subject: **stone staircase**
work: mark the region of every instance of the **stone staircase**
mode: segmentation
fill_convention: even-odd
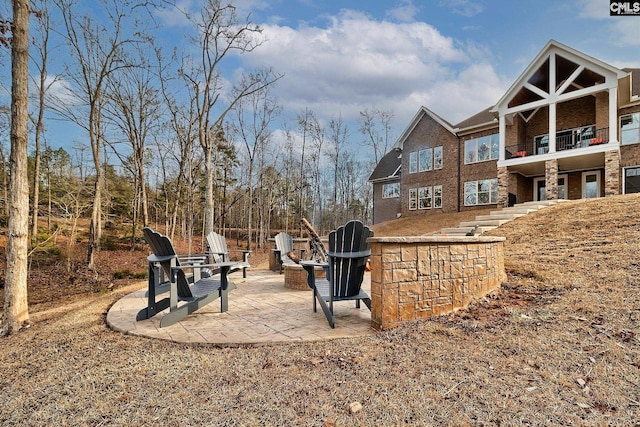
[[[457,227],[445,228],[441,229],[440,234],[454,236],[463,236],[475,230],[474,235],[479,235],[485,232],[496,228],[501,225],[532,212],[538,211],[538,210],[567,200],[548,200],[537,202],[527,202],[515,205],[511,207],[505,208],[499,210],[491,211],[489,215],[482,215],[476,216],[475,220],[462,222]]]

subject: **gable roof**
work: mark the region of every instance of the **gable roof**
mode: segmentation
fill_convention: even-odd
[[[404,142],[406,139],[424,116],[425,115],[429,116],[452,134],[456,134],[456,129],[447,121],[432,111],[427,108],[422,106],[415,115],[410,123],[404,131],[397,140],[393,147],[402,149]]]
[[[582,63],[587,62],[598,71],[611,75],[615,75],[617,79],[625,77],[627,73],[620,69],[561,43],[551,39],[525,69],[498,101],[490,111],[494,112],[498,111],[502,106],[507,104],[516,93],[526,84],[529,79],[542,65],[547,60],[551,53],[558,53],[568,58]]]
[[[386,154],[378,163],[368,180],[371,181],[378,181],[394,179],[400,177],[401,156],[402,150],[398,148],[394,148]]]

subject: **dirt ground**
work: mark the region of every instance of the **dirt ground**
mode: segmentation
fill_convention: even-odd
[[[74,280],[55,271],[48,276],[48,292],[32,292],[32,326],[0,341],[0,425],[523,425],[638,425],[640,410],[640,197],[630,195],[563,203],[508,223],[490,233],[505,236],[508,280],[500,290],[459,313],[410,324],[369,337],[310,343],[248,347],[191,346],[127,336],[109,330],[104,323],[108,307],[124,295],[141,286],[132,278],[116,280],[109,272],[87,273],[80,269]],[[375,228],[377,233],[424,234],[437,224],[453,225],[462,220],[459,216],[387,223]],[[104,263],[135,273],[145,269],[146,249],[102,254]],[[76,297],[67,297],[63,288],[53,289],[66,279],[75,281]]]

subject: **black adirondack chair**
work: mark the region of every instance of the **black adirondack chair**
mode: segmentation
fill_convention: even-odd
[[[160,327],[172,325],[191,313],[206,305],[216,299],[221,298],[221,312],[228,311],[228,291],[236,287],[227,277],[229,271],[236,263],[228,262],[206,264],[206,256],[201,255],[188,257],[177,255],[170,239],[146,226],[143,231],[145,238],[154,253],[148,257],[149,278],[147,295],[148,299],[147,307],[138,312],[136,319],[141,320],[150,318],[167,308],[171,310],[160,320]],[[213,270],[220,272],[218,279],[207,275]],[[156,296],[169,291],[169,296],[156,301]],[[208,274],[201,274],[204,270]]]
[[[371,256],[370,245],[366,240],[373,236],[373,232],[361,222],[353,220],[329,233],[328,265],[312,261],[301,261],[300,263],[307,272],[307,282],[314,294],[314,312],[317,311],[317,303],[319,303],[331,327],[335,327],[333,315],[333,303],[339,301],[356,300],[356,307],[360,307],[360,300],[371,310],[371,300],[368,294],[361,290],[367,260]],[[315,278],[315,266],[323,266],[327,272],[326,278]]]
[[[243,278],[246,278],[246,269],[250,267],[248,260],[248,257],[251,252],[250,250],[243,250],[229,251],[225,237],[215,232],[211,232],[207,236],[208,255],[210,255],[212,263],[216,263],[231,262],[230,255],[229,257],[230,252],[235,252],[242,253],[242,261],[238,261],[229,271],[232,272],[242,269],[243,274]]]

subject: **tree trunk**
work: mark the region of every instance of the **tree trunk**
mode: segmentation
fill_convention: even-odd
[[[13,0],[13,15],[14,21],[12,45],[12,89],[11,152],[11,172],[9,202],[9,212],[6,270],[4,296],[4,307],[0,335],[7,335],[22,328],[29,322],[27,293],[28,241],[29,211],[28,178],[27,169],[28,112],[29,6],[29,0]]]

